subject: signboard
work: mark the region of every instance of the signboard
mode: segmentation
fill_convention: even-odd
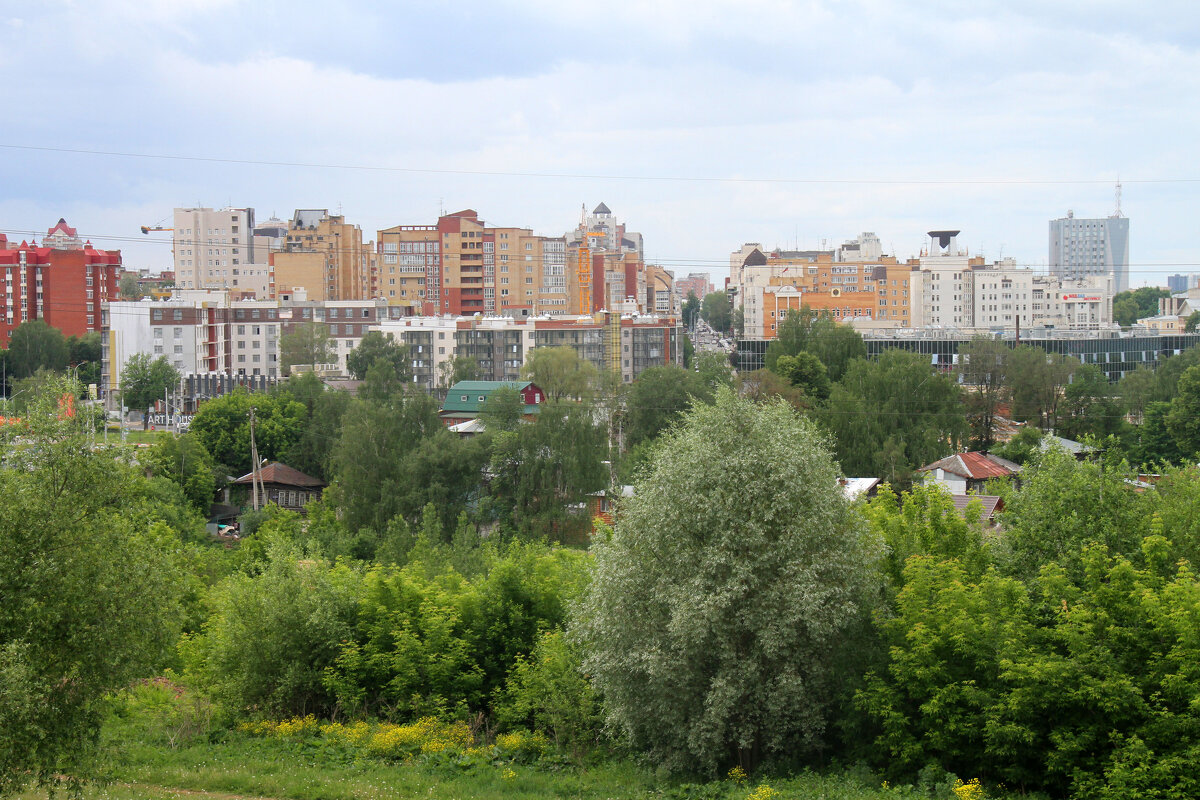
[[[175,427],[179,430],[187,430],[195,415],[191,414],[150,414],[148,418],[148,423],[156,427]]]
[[[1063,301],[1090,302],[1101,302],[1101,296],[1095,296],[1079,294],[1064,294],[1062,297]]]

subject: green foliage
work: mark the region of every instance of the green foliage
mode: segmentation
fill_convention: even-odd
[[[500,386],[489,394],[479,412],[479,417],[488,432],[514,431],[522,422],[525,404],[520,391],[513,386]]]
[[[444,361],[439,365],[440,384],[444,389],[462,381],[476,380],[480,378],[479,363],[474,357],[459,355]]]
[[[731,330],[731,305],[727,294],[722,291],[715,291],[705,295],[701,303],[700,313],[704,320],[717,332],[726,332]]]
[[[800,310],[790,309],[785,318],[779,323],[775,339],[769,345],[765,355],[765,364],[768,369],[774,369],[778,358],[784,355],[795,355],[801,352],[810,352],[825,365],[831,382],[841,380],[853,359],[866,358],[866,349],[862,337],[852,327],[838,322],[827,313],[818,313],[806,306]]]
[[[34,319],[22,323],[12,331],[8,346],[8,368],[12,376],[19,379],[31,376],[42,369],[54,372],[62,372],[68,364],[70,354],[64,337],[61,331],[50,326],[42,319]]]
[[[378,331],[369,331],[363,335],[359,343],[346,357],[347,369],[356,380],[365,380],[368,369],[380,360],[384,361],[394,373],[399,382],[406,383],[411,379],[408,350],[406,345],[394,342],[391,338]]]
[[[198,512],[206,516],[213,501],[217,485],[214,463],[211,456],[194,434],[177,436],[165,436],[141,456],[141,461],[152,474],[168,479],[180,486],[187,499]]]
[[[249,413],[252,406],[255,410],[255,439],[260,458],[280,461],[300,437],[306,415],[304,405],[291,399],[285,395],[253,394],[239,388],[229,394],[209,400],[201,405],[190,426],[189,430],[211,455],[216,463],[232,470],[235,478],[251,471]]]
[[[119,281],[119,289],[122,300],[140,300],[144,294],[139,284],[138,275],[131,273],[127,273],[122,275]]]
[[[701,302],[694,292],[690,290],[681,310],[682,319],[684,326],[690,330],[694,327],[696,318],[700,315]]]
[[[559,749],[570,749],[577,754],[588,745],[596,742],[600,733],[601,718],[599,702],[590,684],[581,671],[581,659],[566,637],[556,631],[541,635],[532,653],[527,656],[518,656],[497,704],[496,715],[499,721],[509,727],[525,727],[545,733]]]
[[[1044,436],[1039,428],[1032,426],[1027,426],[1022,428],[1018,434],[1002,445],[993,449],[992,452],[1001,457],[1020,465],[1025,465],[1040,456],[1041,442]]]
[[[1143,364],[1133,371],[1125,374],[1118,384],[1118,391],[1135,422],[1141,423],[1147,404],[1157,399],[1158,383],[1158,377],[1155,371]]]
[[[747,373],[739,373],[738,380],[740,394],[756,402],[766,402],[780,397],[801,412],[813,406],[813,398],[808,396],[800,389],[770,370],[766,368]]]
[[[1124,406],[1119,396],[1100,369],[1094,365],[1080,365],[1075,370],[1072,381],[1064,390],[1064,413],[1059,417],[1058,434],[1066,438],[1079,440],[1087,436],[1105,437],[1123,432],[1126,427]]]
[[[343,417],[352,400],[349,392],[329,390],[315,373],[308,372],[288,379],[278,391],[280,395],[302,404],[306,412],[299,434],[283,453],[282,460],[290,466],[327,482],[332,478],[331,460],[334,447],[341,433]]]
[[[160,667],[179,630],[179,576],[170,551],[178,541],[145,496],[146,483],[121,457],[121,451],[88,448],[85,437],[86,411],[78,408],[72,417],[62,412],[60,397],[78,391],[77,385],[59,378],[29,407],[21,425],[0,428],[3,464],[0,474],[0,636],[0,794],[8,794],[30,783],[55,783],[68,774],[72,780],[89,777],[106,696]]]
[[[1200,452],[1200,366],[1187,368],[1179,378],[1176,396],[1171,402],[1171,407],[1165,418],[1167,430],[1173,438],[1180,453],[1187,457],[1195,458]]]
[[[324,671],[334,663],[341,646],[353,633],[363,578],[344,566],[330,567],[320,559],[308,558],[293,544],[278,538],[268,545],[265,568],[257,575],[238,574],[228,578],[213,589],[209,599],[211,614],[202,634],[184,642],[184,654],[189,676],[206,688],[217,702],[236,713],[304,714],[329,710],[333,699],[324,682]]]
[[[100,380],[102,361],[102,353],[101,334],[97,331],[91,331],[79,337],[71,336],[67,338],[66,342],[68,350],[68,364],[70,368],[77,369],[77,378],[82,385],[86,387],[92,384],[99,384]]]
[[[1051,448],[1032,464],[1027,464],[1021,475],[1022,489],[1010,496],[1002,517],[1005,533],[997,556],[1007,572],[1024,580],[1034,580],[1043,564],[1054,561],[1076,577],[1082,568],[1081,555],[1086,544],[1095,543],[1107,546],[1111,553],[1129,555],[1136,553],[1143,534],[1144,502],[1136,490],[1127,481],[1131,474],[1127,464],[1077,460],[1061,449]]]
[[[315,366],[334,362],[336,358],[335,343],[330,335],[328,325],[317,322],[305,322],[294,327],[291,332],[283,335],[279,338],[279,364],[284,375],[289,374],[291,367],[297,365]]]
[[[144,410],[167,393],[178,386],[180,374],[167,360],[165,356],[154,358],[145,353],[135,353],[128,360],[122,369],[120,387],[123,405],[131,409]]]
[[[589,494],[607,485],[608,476],[602,462],[606,453],[606,431],[596,420],[590,408],[563,402],[544,402],[534,422],[520,425],[513,431],[502,431],[492,438],[490,489],[494,507],[501,519],[517,529],[530,531],[561,541],[570,530],[588,524],[586,514],[571,510],[584,504]]]
[[[1200,311],[1193,311],[1187,318],[1185,322],[1184,333],[1193,333],[1197,331],[1197,327],[1200,326]]]
[[[782,355],[777,360],[773,371],[789,382],[792,386],[801,390],[806,396],[818,401],[827,399],[832,388],[825,366],[817,357],[806,351],[802,351],[794,355]]]
[[[1159,313],[1159,299],[1170,297],[1170,291],[1156,287],[1148,286],[1118,293],[1113,297],[1113,310],[1114,320],[1123,327],[1127,327],[1136,323],[1137,319],[1154,316]]]
[[[1129,456],[1132,463],[1140,465],[1177,464],[1183,461],[1184,455],[1180,450],[1177,442],[1168,429],[1167,421],[1172,405],[1167,402],[1151,402],[1145,407],[1142,424],[1137,427]]]
[[[839,646],[850,646],[873,580],[870,565],[878,551],[837,486],[837,472],[818,432],[783,403],[759,405],[722,389],[714,406],[696,405],[656,451],[652,467],[622,508],[620,523],[608,540],[594,544],[595,572],[575,627],[587,672],[604,698],[607,721],[667,768],[712,770],[735,754],[748,766],[768,754],[796,753],[822,743],[826,710],[837,680],[831,666]]]
[[[573,347],[539,347],[530,351],[521,370],[522,378],[531,381],[545,392],[549,399],[577,398],[582,399],[590,396],[598,378],[598,371],[592,363],[579,357]]]
[[[960,388],[950,377],[934,371],[925,355],[890,348],[872,361],[860,359],[852,362],[843,380],[833,386],[827,408],[818,416],[833,434],[838,459],[846,475],[877,476],[897,485],[907,484],[914,470],[959,449],[968,432]]]
[[[1007,366],[1011,350],[1005,342],[988,337],[977,337],[960,347],[957,372],[967,389],[965,396],[968,422],[971,432],[971,444],[974,448],[989,449],[994,442],[994,422],[997,411],[1004,397],[1007,380]]]
[[[1013,350],[1009,357],[1008,371],[1013,417],[1020,421],[1037,423],[1043,430],[1051,430],[1057,427],[1058,410],[1064,391],[1080,362],[1075,358],[1058,354],[1048,354],[1040,348],[1024,345]]]
[[[706,386],[697,373],[687,371],[676,365],[666,365],[645,370],[631,385],[626,401],[626,446],[632,448],[645,441],[653,439],[674,422],[678,420],[694,401],[709,402],[712,398],[712,391]]]
[[[723,352],[710,352],[702,352],[696,360],[695,370],[707,392],[711,397],[719,387],[731,387],[733,382],[733,371],[728,356]]]

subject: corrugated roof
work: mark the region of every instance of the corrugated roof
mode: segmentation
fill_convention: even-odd
[[[966,507],[973,500],[979,500],[982,506],[982,519],[987,520],[992,520],[1002,504],[1002,499],[998,496],[957,494],[951,495],[956,509],[960,515],[965,514]]]
[[[919,472],[930,472],[940,469],[947,473],[974,480],[1009,477],[1021,471],[1021,466],[995,455],[981,452],[969,452],[949,456],[920,468]]]
[[[324,482],[279,462],[271,462],[260,469],[261,482],[310,488],[317,488],[326,486]],[[253,473],[249,473],[235,480],[234,484],[241,484],[250,485]]]
[[[509,387],[521,391],[532,385],[532,381],[460,381],[449,389],[441,411],[442,416],[474,415],[480,411],[486,398],[493,392],[502,387]],[[529,414],[536,413],[538,408],[534,405],[525,405],[524,413]]]

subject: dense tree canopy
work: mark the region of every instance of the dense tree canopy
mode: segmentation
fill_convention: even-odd
[[[239,388],[233,392],[203,403],[192,421],[189,432],[196,437],[217,463],[233,471],[233,478],[246,474],[251,471],[250,437],[250,408],[255,408],[255,441],[260,458],[268,460],[281,460],[300,436],[306,415],[304,405],[283,395],[253,394]]]
[[[960,347],[957,372],[966,388],[965,399],[971,434],[971,445],[978,449],[989,449],[994,442],[994,422],[999,408],[1005,397],[1008,378],[1008,365],[1011,349],[1005,342],[986,337],[978,337]]]
[[[722,291],[716,291],[705,295],[701,303],[700,313],[704,320],[717,332],[726,332],[731,330],[732,318],[732,308],[727,294]]]
[[[672,768],[709,771],[735,763],[751,769],[760,758],[819,746],[824,740],[826,711],[835,687],[834,653],[849,643],[863,618],[862,605],[872,583],[871,563],[878,551],[837,486],[838,473],[817,431],[784,403],[756,404],[722,389],[713,405],[697,405],[658,450],[647,474],[621,508],[620,524],[606,541],[595,546],[596,571],[581,607],[575,634],[583,644],[584,669],[604,698],[608,720],[660,763]]]
[[[368,331],[353,350],[346,356],[347,368],[352,377],[358,380],[365,380],[368,369],[382,359],[396,374],[397,379],[401,382],[409,382],[411,374],[407,345],[395,342],[380,331]]]
[[[705,385],[697,373],[685,370],[675,364],[646,369],[631,386],[627,395],[625,423],[625,440],[628,447],[632,448],[659,435],[664,429],[679,418],[695,399],[706,401],[712,398],[712,389]]]
[[[180,374],[167,360],[165,356],[154,358],[146,353],[136,353],[131,356],[122,369],[120,386],[124,406],[130,409],[145,410],[157,400],[164,398],[164,394],[176,388],[179,382]]]
[[[776,337],[769,345],[765,355],[766,368],[774,369],[778,358],[784,355],[795,355],[801,352],[810,352],[824,364],[831,382],[840,380],[852,360],[866,357],[866,349],[861,335],[848,325],[837,322],[827,313],[818,313],[806,306],[799,310],[789,310],[785,318],[779,322]]]
[[[86,409],[65,415],[59,398],[79,389],[60,378],[29,407],[22,425],[0,427],[3,464],[0,481],[0,631],[0,796],[33,782],[55,782],[63,777],[80,778],[89,775],[106,696],[154,673],[176,641],[179,629],[180,570],[170,557],[172,531],[161,522],[164,507],[146,500],[146,481],[114,451],[86,446]]]
[[[1118,293],[1113,299],[1113,311],[1114,319],[1118,324],[1126,327],[1132,325],[1140,318],[1155,316],[1159,313],[1158,299],[1170,297],[1170,292],[1161,288],[1148,286]]]
[[[41,369],[57,372],[63,371],[68,364],[70,355],[66,340],[61,331],[50,326],[41,319],[34,319],[22,323],[12,332],[8,347],[8,367],[15,378],[29,377]]]
[[[936,372],[925,355],[889,348],[877,360],[853,360],[842,380],[833,386],[827,408],[818,415],[833,436],[837,457],[847,475],[880,477],[894,484],[906,484],[915,469],[957,450],[966,438],[967,428],[960,388],[950,377]]]
[[[522,377],[531,381],[544,391],[550,399],[585,398],[591,395],[598,377],[598,371],[591,362],[579,357],[573,347],[538,347],[530,352],[521,370]]]

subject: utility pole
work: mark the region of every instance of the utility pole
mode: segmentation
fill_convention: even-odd
[[[259,496],[258,473],[259,461],[255,437],[255,408],[252,406],[249,413],[250,425],[250,437],[252,464],[252,507],[256,512],[259,508]]]

